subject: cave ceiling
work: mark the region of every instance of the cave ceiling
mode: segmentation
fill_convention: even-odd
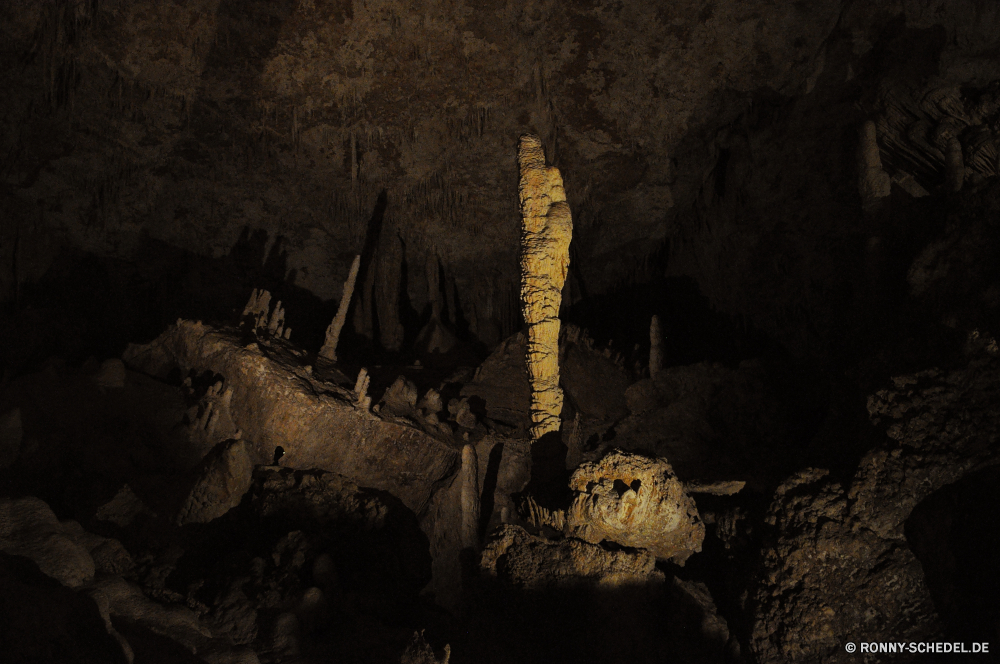
[[[423,264],[436,258],[464,301],[473,330],[490,341],[517,327],[517,136],[528,131],[541,136],[549,161],[562,170],[575,224],[570,281],[577,293],[597,294],[642,278],[652,256],[669,249],[672,271],[694,277],[715,305],[737,315],[761,288],[787,294],[776,307],[788,310],[810,299],[809,288],[830,290],[857,259],[840,256],[843,236],[867,236],[854,182],[854,137],[861,121],[882,112],[882,134],[892,137],[883,91],[890,83],[901,98],[922,100],[929,90],[983,88],[1000,76],[995,59],[1000,7],[982,0],[809,1],[533,2],[210,0],[43,2],[12,0],[0,7],[4,97],[0,99],[5,240],[32,232],[47,237],[21,265],[29,280],[46,272],[56,254],[51,243],[68,243],[99,255],[128,257],[150,239],[205,256],[225,256],[247,232],[263,231],[281,247],[289,280],[324,300],[337,300],[352,259],[364,246],[369,223],[382,195],[385,222],[404,245],[410,302],[418,309],[427,301]],[[896,146],[897,165],[930,186],[936,166],[916,149]],[[744,276],[754,271],[792,275],[767,284]]]

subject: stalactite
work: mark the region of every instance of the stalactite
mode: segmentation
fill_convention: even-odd
[[[545,434],[559,430],[563,396],[559,383],[558,343],[560,324],[558,314],[569,262],[569,247],[572,237],[572,221],[560,173],[555,167],[546,167],[541,141],[536,135],[521,136],[518,155],[520,172],[519,195],[522,213],[521,268],[521,299],[524,318],[529,326],[527,362],[532,391],[531,411],[533,439],[537,440]]]
[[[319,352],[319,356],[334,362],[337,360],[336,349],[339,342],[340,334],[345,323],[357,276],[360,266],[361,256],[357,255],[352,263],[347,280],[344,285],[337,313],[330,325],[327,329],[324,344]]]

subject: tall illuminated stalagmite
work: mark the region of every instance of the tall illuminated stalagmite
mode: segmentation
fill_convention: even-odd
[[[559,430],[563,396],[559,383],[558,342],[560,327],[559,313],[562,291],[569,263],[569,247],[572,237],[572,221],[559,169],[547,167],[541,141],[537,136],[527,134],[520,137],[518,160],[520,172],[519,193],[522,215],[521,262],[521,299],[523,316],[528,326],[527,364],[532,392],[531,407],[532,437],[535,441],[548,433]]]

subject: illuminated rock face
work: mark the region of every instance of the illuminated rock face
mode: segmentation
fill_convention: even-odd
[[[521,258],[521,296],[522,312],[528,327],[527,365],[532,391],[531,406],[532,438],[536,440],[546,434],[559,430],[563,396],[559,383],[558,342],[560,327],[558,315],[569,262],[569,247],[572,237],[572,221],[560,173],[555,167],[547,167],[540,139],[532,135],[523,135],[520,140],[518,159],[520,172],[519,195],[522,214]]]
[[[361,256],[357,254],[350,269],[347,281],[345,283],[337,314],[326,331],[324,344],[319,352],[319,356],[332,361],[337,361],[336,350],[341,332],[345,323],[360,266]]]
[[[571,475],[570,486],[576,495],[567,515],[567,533],[592,543],[608,540],[627,546],[648,550],[658,558],[682,564],[693,553],[701,551],[705,530],[694,502],[687,493],[668,462],[661,458],[655,459],[620,450],[614,450],[597,463],[584,463]]]

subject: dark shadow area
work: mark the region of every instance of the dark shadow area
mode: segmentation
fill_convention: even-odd
[[[481,577],[475,581],[473,608],[451,637],[452,664],[486,664],[574,662],[686,662],[691,664],[727,662],[725,640],[719,641],[701,627],[704,617],[674,592],[669,578],[662,584],[625,583],[600,589],[584,582],[574,586],[561,586],[527,589],[508,584],[500,580]],[[428,638],[442,637],[429,632]]]
[[[93,600],[66,587],[54,579],[42,573],[34,562],[26,558],[0,553],[0,643],[2,647],[0,659],[11,664],[36,664],[54,662],[69,664],[123,664],[127,661],[118,642],[109,635],[97,606]]]
[[[281,238],[274,239],[269,249],[266,231],[245,229],[228,255],[216,258],[194,254],[148,237],[143,240],[132,260],[105,258],[67,249],[40,282],[24,285],[21,310],[4,317],[0,330],[0,369],[9,379],[38,365],[49,357],[57,357],[76,365],[91,355],[98,358],[119,357],[128,343],[147,343],[180,318],[235,326],[253,288],[270,290],[272,307],[281,300],[296,345],[308,349],[319,349],[325,330],[336,311],[336,302],[325,303],[310,292],[294,285],[295,272],[289,272]]]
[[[776,352],[777,348],[764,334],[751,328],[743,321],[730,318],[713,310],[692,278],[660,278],[649,283],[624,285],[608,293],[583,300],[568,308],[564,320],[585,328],[600,345],[614,341],[625,357],[632,361],[648,362],[650,318],[654,315],[659,316],[664,336],[664,367],[686,365],[701,361],[717,361],[732,365],[746,358]],[[633,350],[632,343],[637,343],[640,348]]]
[[[944,623],[948,640],[959,642],[996,642],[1000,625],[1000,569],[997,565],[997,552],[1000,548],[1000,468],[991,467],[969,475],[929,496],[915,508],[904,526],[907,541],[922,565],[928,588],[938,613]]]

